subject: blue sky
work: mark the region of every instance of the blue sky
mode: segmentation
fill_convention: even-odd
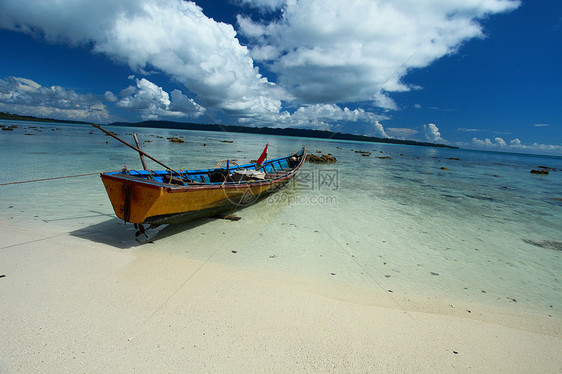
[[[437,142],[469,148],[536,153],[562,154],[562,2],[555,0],[528,1],[504,0],[207,0],[184,1],[180,0],[62,0],[56,1],[6,0],[0,1],[0,111],[62,119],[86,120],[101,123],[158,119],[190,122],[309,128],[395,138]]]

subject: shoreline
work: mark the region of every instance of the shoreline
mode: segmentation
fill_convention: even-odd
[[[122,372],[186,371],[273,372],[455,372],[459,371],[494,372],[558,372],[562,368],[560,318],[466,303],[461,300],[427,299],[322,280],[315,281],[287,274],[208,261],[199,261],[159,251],[150,244],[124,250],[61,232],[34,231],[0,222],[0,233],[4,239],[0,251],[0,302],[3,306],[0,318],[0,329],[5,337],[0,344],[0,372],[106,372],[110,370]]]

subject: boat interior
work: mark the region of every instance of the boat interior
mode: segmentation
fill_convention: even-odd
[[[214,169],[192,170],[132,170],[124,169],[118,172],[109,172],[103,174],[138,179],[152,182],[178,186],[204,184],[235,184],[252,182],[269,181],[285,177],[301,164],[305,155],[304,148],[298,152],[290,156],[269,160],[265,162],[261,165],[254,163],[239,165],[235,162],[228,160],[220,161]]]

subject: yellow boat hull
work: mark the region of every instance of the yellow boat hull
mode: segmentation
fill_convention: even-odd
[[[306,152],[304,148],[297,152],[286,157],[270,160],[262,164],[252,163],[231,168],[227,162],[226,168],[181,171],[165,170],[154,171],[150,170],[123,170],[119,172],[102,173],[101,178],[116,215],[124,221],[139,224],[154,224],[177,223],[210,216],[231,214],[235,210],[253,203],[275,191],[294,177],[302,166],[306,158]]]
[[[221,185],[195,185],[183,186],[165,185],[130,176],[117,176],[101,174],[102,180],[116,215],[125,221],[138,224],[145,223],[153,224],[170,223],[177,223],[199,218],[230,213],[237,208],[249,205],[264,197],[285,184],[291,179],[292,175],[277,180],[254,183],[249,183]]]

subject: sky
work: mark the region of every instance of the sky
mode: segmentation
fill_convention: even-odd
[[[373,136],[442,143],[465,148],[562,155],[562,2],[558,0],[287,0],[44,0],[0,0],[0,111],[33,116],[107,123],[122,121],[164,120],[235,125],[318,129]]]

